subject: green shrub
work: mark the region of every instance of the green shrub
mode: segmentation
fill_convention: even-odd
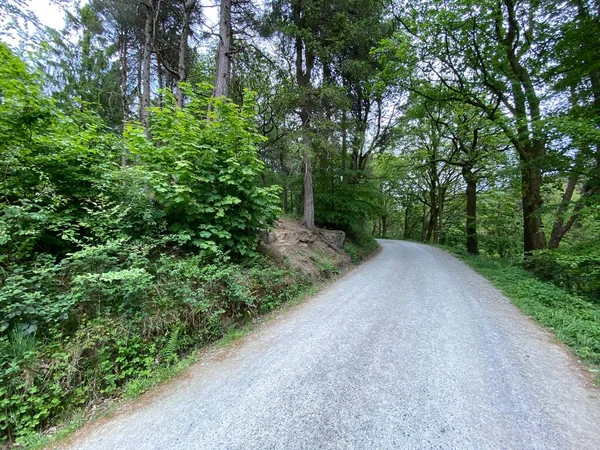
[[[256,145],[264,139],[253,129],[254,101],[251,94],[247,93],[241,111],[238,106],[224,99],[199,96],[187,89],[190,100],[184,110],[178,108],[172,94],[166,93],[165,108],[150,108],[151,140],[147,139],[143,129],[137,125],[129,126],[126,134],[129,150],[140,162],[139,170],[148,174],[148,182],[158,206],[162,210],[170,232],[179,236],[180,242],[201,250],[215,251],[219,248],[233,249],[240,254],[247,255],[255,249],[258,233],[272,224],[279,212],[279,187],[260,187],[257,181],[264,167],[258,156]]]
[[[548,280],[577,294],[584,295],[600,303],[600,240],[596,239],[556,250],[539,252],[535,255],[533,267],[534,273],[543,279]]]
[[[135,123],[128,127],[124,146],[120,137],[111,133],[99,117],[81,108],[69,108],[68,116],[44,93],[42,79],[28,70],[25,64],[0,43],[0,156],[3,169],[0,185],[0,442],[22,440],[77,407],[120,394],[128,381],[148,377],[157,370],[174,364],[194,347],[219,338],[231,324],[272,308],[301,290],[307,280],[254,255],[259,231],[270,226],[278,212],[278,187],[258,187],[263,168],[256,146],[262,139],[254,129],[254,99],[247,93],[243,109],[226,100],[197,96],[188,89],[186,109],[178,109],[172,96],[165,94],[165,108],[151,108],[151,139]],[[129,165],[121,166],[121,158],[127,148]]]
[[[353,264],[358,264],[363,260],[368,257],[376,251],[379,246],[373,237],[364,232],[355,231],[349,233],[344,244],[344,250],[350,257]]]

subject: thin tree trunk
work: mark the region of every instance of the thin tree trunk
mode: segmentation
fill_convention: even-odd
[[[422,225],[421,240],[422,242],[426,242],[427,238],[427,210],[427,206],[428,205],[424,204],[423,205]]]
[[[190,32],[190,17],[196,5],[197,0],[187,0],[183,2],[182,28],[180,42],[178,64],[178,76],[179,78],[176,89],[176,97],[179,108],[184,108],[184,93],[180,85],[187,80],[187,63],[186,58],[187,54],[188,40]]]
[[[565,229],[564,218],[569,207],[578,179],[578,172],[574,172],[569,176],[566,188],[557,211],[556,219],[553,226],[549,243],[547,248],[554,249],[558,248],[563,236],[569,229]]]
[[[341,123],[342,127],[342,140],[341,157],[342,169],[344,172],[346,168],[347,148],[347,121],[346,110],[345,107],[342,111],[342,119]]]
[[[124,132],[129,116],[129,108],[127,94],[127,78],[128,74],[127,59],[128,49],[127,40],[127,32],[122,29],[120,30],[119,51],[119,59],[121,71],[120,72],[120,90],[122,105],[122,116],[123,130]],[[121,158],[121,166],[127,166],[127,157],[126,152],[124,149]]]
[[[229,97],[229,90],[231,74],[231,55],[232,39],[231,16],[231,0],[221,0],[220,9],[219,34],[219,42],[216,65],[217,67],[215,83],[215,88],[214,97]]]
[[[158,103],[159,107],[163,107],[164,105],[163,91],[166,87],[165,76],[162,69],[160,60],[157,55],[156,61],[156,65],[158,84]]]
[[[407,206],[405,207],[404,222],[404,227],[403,236],[405,239],[409,237],[408,229],[409,225],[409,207]]]
[[[311,230],[316,230],[314,219],[314,201],[312,177],[311,158],[305,153],[304,160],[304,211],[303,218],[301,222],[306,227]]]
[[[144,45],[143,52],[142,75],[142,121],[147,137],[150,138],[148,110],[151,98],[151,52],[152,30],[152,12],[148,7],[146,14],[144,30]]]

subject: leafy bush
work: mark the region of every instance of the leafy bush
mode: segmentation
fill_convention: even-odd
[[[363,260],[373,254],[379,246],[373,237],[364,232],[358,231],[355,230],[347,235],[347,238],[344,244],[344,250],[350,257],[353,264],[358,264]]]
[[[600,240],[597,239],[593,242],[583,242],[563,249],[539,252],[535,256],[534,273],[543,279],[548,280],[575,293],[587,296],[600,303]]]
[[[146,172],[153,195],[164,214],[170,232],[179,236],[180,241],[202,250],[214,251],[220,248],[234,249],[245,256],[256,247],[256,235],[271,224],[280,212],[278,187],[259,187],[257,180],[264,167],[256,152],[257,144],[263,139],[253,128],[254,103],[251,93],[247,93],[241,112],[238,106],[222,98],[217,99],[195,95],[188,89],[191,100],[184,110],[178,108],[172,94],[166,92],[166,107],[150,109],[150,141],[140,126],[130,126],[126,134],[129,150],[140,162],[139,170]]]

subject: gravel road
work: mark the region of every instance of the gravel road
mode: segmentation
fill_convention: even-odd
[[[382,240],[383,252],[300,306],[284,313],[234,346],[202,361],[165,389],[103,423],[93,425],[73,437],[69,448],[86,449],[542,449],[600,449],[600,393],[572,356],[547,333],[524,316],[484,279],[453,257],[437,249],[413,243]]]

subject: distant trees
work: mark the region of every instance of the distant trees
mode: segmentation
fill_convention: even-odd
[[[591,158],[596,147],[592,139],[583,143],[581,136],[590,136],[596,132],[581,123],[575,126],[569,119],[575,111],[589,110],[594,101],[592,82],[597,61],[584,46],[575,50],[572,46],[574,35],[581,32],[581,24],[589,19],[591,8],[584,2],[572,2],[559,5],[552,1],[532,2],[514,2],[510,1],[474,3],[457,0],[442,5],[419,2],[401,11],[399,2],[395,19],[399,27],[394,39],[382,42],[382,54],[387,65],[386,76],[395,76],[395,83],[424,98],[450,104],[460,104],[480,112],[479,122],[500,132],[512,148],[519,162],[523,235],[523,249],[526,255],[549,246],[555,248],[575,221],[582,201],[571,202],[578,182],[587,197],[596,176],[582,167],[596,167]],[[545,178],[557,171],[566,179],[561,202],[551,220],[554,224],[549,230],[543,227]],[[468,145],[453,132],[452,144],[458,149],[457,153],[469,157]],[[572,63],[573,52],[579,52],[579,60],[588,60],[590,69],[582,70]],[[466,124],[459,116],[441,118],[441,122],[452,122],[456,131]],[[474,189],[471,182],[467,218],[475,212],[472,202]],[[457,163],[463,168],[467,185],[469,176],[468,160]],[[555,107],[569,102],[577,107]],[[586,174],[586,181],[579,179],[582,169]],[[474,242],[470,241],[470,248],[474,251]],[[577,145],[563,145],[568,141]]]

